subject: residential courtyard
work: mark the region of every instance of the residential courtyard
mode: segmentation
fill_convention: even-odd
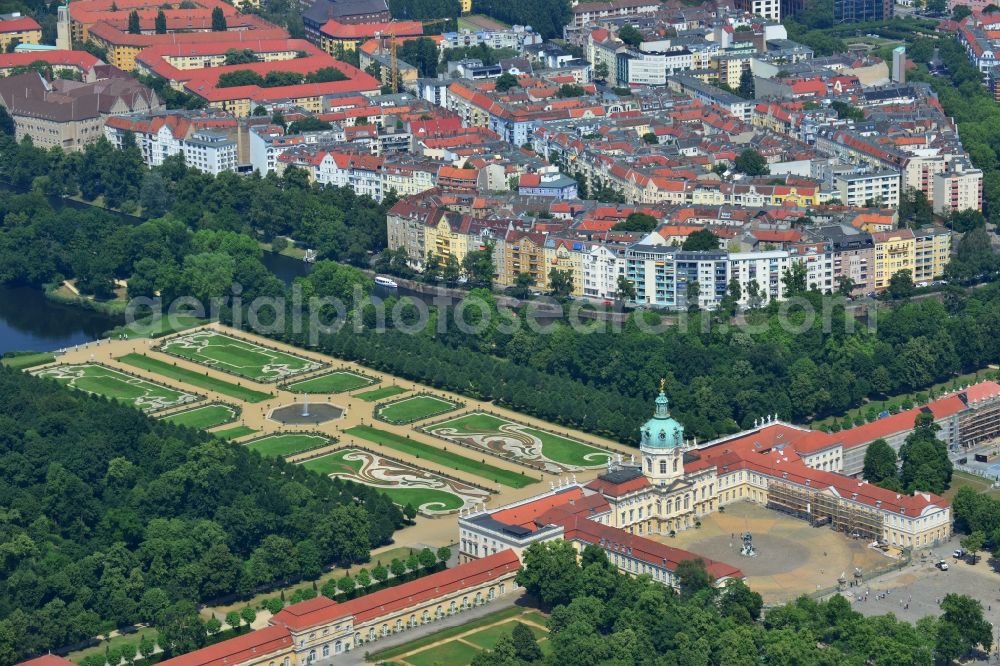
[[[824,527],[815,528],[805,521],[750,502],[741,502],[727,506],[724,511],[701,517],[701,527],[680,532],[676,537],[661,536],[656,538],[661,542],[739,567],[744,573],[750,586],[762,595],[766,604],[775,604],[791,600],[801,595],[835,587],[841,574],[852,580],[856,567],[866,575],[893,565],[895,561],[876,550],[868,547],[868,543]],[[751,532],[757,557],[745,557],[739,554],[742,546],[741,535],[745,532]]]

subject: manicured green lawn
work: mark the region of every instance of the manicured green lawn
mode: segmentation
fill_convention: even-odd
[[[949,501],[953,501],[954,497],[960,488],[965,487],[969,487],[978,492],[984,493],[994,498],[1000,499],[1000,489],[992,488],[991,482],[984,478],[961,471],[954,471],[949,489],[944,492],[942,496]]]
[[[398,386],[387,386],[384,387],[360,393],[355,395],[363,400],[370,402],[374,402],[406,392],[408,390]]]
[[[459,405],[452,401],[428,395],[417,395],[377,406],[376,413],[379,418],[394,424],[406,424],[457,409]]]
[[[56,357],[54,353],[42,352],[40,353],[30,353],[4,357],[0,362],[3,366],[18,370],[45,364],[54,361]]]
[[[453,429],[459,434],[485,434],[509,435],[516,431],[540,441],[542,456],[560,464],[581,467],[597,467],[605,464],[613,455],[577,440],[570,439],[547,431],[531,427],[485,413],[472,413],[436,424],[429,430],[435,433],[443,429]]]
[[[547,626],[548,617],[537,611],[529,611],[522,616],[526,620],[535,622],[542,626]]]
[[[128,375],[119,371],[99,365],[83,364],[81,365],[62,365],[50,367],[37,372],[37,376],[49,378],[76,389],[129,403],[138,408],[148,411],[157,411],[195,400],[195,395],[173,389],[163,385]]]
[[[539,480],[529,476],[477,461],[450,451],[446,451],[427,444],[402,437],[393,433],[368,426],[353,426],[343,432],[441,465],[450,468],[462,471],[514,488],[522,488]]]
[[[507,618],[515,617],[521,614],[522,609],[518,607],[508,607],[499,611],[481,617],[464,624],[450,627],[399,646],[370,654],[370,661],[379,662],[385,661],[454,636],[464,633],[473,629],[491,624]]]
[[[471,643],[483,649],[492,649],[501,636],[510,635],[517,624],[516,619],[512,621],[484,629],[475,633],[464,637],[463,640]],[[532,632],[536,639],[540,638],[546,635],[546,631],[537,627],[525,624]]]
[[[161,315],[155,318],[147,317],[134,322],[132,324],[120,326],[106,333],[110,339],[128,338],[141,338],[158,337],[196,327],[205,324],[208,320],[186,315]]]
[[[257,432],[257,430],[248,426],[238,426],[234,427],[213,432],[214,435],[223,439],[230,440],[236,439]]]
[[[542,443],[542,452],[545,457],[560,463],[584,467],[591,467],[604,465],[612,458],[611,454],[585,444],[579,441],[573,440],[545,431],[533,428],[525,427],[520,431],[538,438]]]
[[[322,456],[309,459],[298,463],[303,467],[325,475],[337,474],[342,475],[355,473],[361,469],[361,461],[348,461],[344,459],[344,456],[354,449],[344,449]]]
[[[176,413],[163,418],[167,422],[199,429],[205,429],[215,427],[235,420],[238,414],[238,410],[232,406],[221,404],[212,404]]]
[[[285,434],[277,434],[248,442],[244,445],[266,457],[282,457],[321,447],[329,443],[330,439],[322,436],[302,433],[289,433]]]
[[[99,654],[103,655],[107,649],[118,649],[121,645],[130,644],[138,646],[143,637],[147,637],[155,641],[158,633],[154,627],[144,627],[134,632],[112,637],[105,641],[101,641],[97,644],[83,649],[71,652],[66,655],[67,659],[78,664],[85,658],[92,655]]]
[[[414,666],[464,666],[471,663],[472,659],[478,654],[479,650],[458,641],[451,641],[406,657],[406,662]]]
[[[245,387],[188,369],[176,366],[169,362],[136,353],[129,353],[116,359],[123,363],[207,390],[213,391],[239,400],[251,403],[259,402],[270,398],[271,394]]]
[[[289,384],[285,388],[292,392],[315,393],[338,393],[352,391],[376,383],[375,379],[367,377],[348,371],[337,371],[306,380]]]
[[[433,429],[444,428],[452,428],[460,432],[471,433],[477,433],[500,432],[502,426],[511,424],[510,421],[484,413],[474,412],[435,425]]]
[[[395,503],[401,506],[409,504],[418,508],[425,505],[432,511],[447,511],[457,509],[465,505],[461,497],[448,491],[428,488],[415,488],[371,482],[368,477],[360,474],[362,462],[345,460],[344,456],[352,450],[345,449],[327,455],[303,461],[302,466],[326,475],[334,474],[355,482],[371,486],[384,493]]]
[[[210,330],[199,330],[167,341],[160,347],[162,351],[185,358],[200,364],[234,373],[257,381],[268,382],[279,380],[300,373],[321,368],[322,364],[303,357],[272,349]]]

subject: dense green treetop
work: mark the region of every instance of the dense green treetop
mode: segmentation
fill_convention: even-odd
[[[322,564],[346,565],[367,560],[371,548],[388,542],[403,517],[386,497],[369,488],[333,480],[298,466],[267,458],[201,432],[157,421],[132,408],[62,387],[54,383],[0,367],[0,664],[6,666],[20,659],[93,637],[106,629],[142,621],[175,628],[178,644],[198,643],[181,602],[203,601],[234,593],[247,594],[259,585],[318,575]]]

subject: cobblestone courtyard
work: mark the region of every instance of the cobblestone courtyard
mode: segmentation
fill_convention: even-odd
[[[868,548],[864,541],[855,540],[826,528],[813,528],[805,521],[747,502],[740,502],[726,507],[725,512],[702,517],[702,528],[688,530],[673,537],[657,537],[662,542],[740,567],[752,588],[763,595],[765,603],[772,604],[790,600],[800,595],[835,586],[841,574],[852,577],[856,566],[866,572],[891,565],[893,561],[878,551]],[[740,556],[740,533],[751,531],[758,556],[751,558]]]

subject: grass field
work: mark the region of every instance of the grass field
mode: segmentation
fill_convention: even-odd
[[[136,321],[130,324],[117,327],[106,333],[106,336],[112,339],[127,338],[141,338],[158,337],[196,327],[205,324],[208,320],[182,314],[172,315],[167,314],[154,317],[150,316]]]
[[[387,386],[384,387],[356,394],[357,397],[368,402],[375,402],[380,400],[407,392],[407,389],[397,386]]]
[[[392,659],[449,638],[462,634],[478,627],[483,627],[502,620],[522,615],[523,609],[518,607],[508,607],[499,611],[481,617],[464,624],[452,627],[436,632],[402,645],[373,653],[369,655],[369,661],[380,662]]]
[[[514,488],[520,488],[538,482],[535,478],[516,472],[480,462],[449,451],[445,451],[424,443],[405,438],[389,432],[368,426],[353,426],[343,432],[394,449],[449,468],[469,473],[482,478]]]
[[[381,419],[394,424],[405,424],[410,423],[454,410],[460,406],[458,403],[429,395],[417,395],[381,405],[376,408],[376,416]]]
[[[331,475],[373,487],[384,493],[395,503],[401,506],[411,505],[432,512],[444,512],[456,510],[465,506],[467,500],[458,493],[463,492],[467,494],[470,502],[482,502],[489,494],[443,478],[430,472],[356,449],[346,448],[327,455],[303,461],[302,466],[325,475]],[[457,486],[462,486],[463,490],[459,491]]]
[[[978,492],[984,493],[996,499],[1000,499],[1000,489],[992,488],[991,482],[984,478],[965,472],[957,470],[953,472],[951,483],[949,489],[944,492],[942,496],[949,501],[953,501],[955,496],[960,488],[965,487],[969,487]]]
[[[212,434],[222,439],[231,440],[235,439],[258,432],[257,430],[248,426],[236,426],[236,427],[215,431]]]
[[[509,636],[517,624],[516,619],[511,621],[481,630],[465,637],[462,639],[483,649],[492,649],[501,636],[507,635]],[[526,625],[532,632],[536,640],[545,636],[547,632],[541,628],[526,624]]]
[[[478,654],[479,650],[462,642],[454,640],[417,653],[407,656],[405,661],[413,666],[464,666],[470,664],[473,658]]]
[[[576,440],[485,413],[475,412],[432,425],[426,430],[442,438],[476,445],[502,457],[514,457],[529,460],[548,460],[567,467],[598,467],[606,464],[612,454]]]
[[[115,359],[123,363],[207,390],[222,394],[243,401],[251,403],[259,402],[271,398],[271,394],[245,387],[188,369],[176,366],[169,362],[135,353],[130,353]]]
[[[322,436],[302,433],[287,433],[268,436],[245,443],[246,447],[257,452],[266,457],[282,457],[321,447],[329,443],[330,439]]]
[[[55,354],[47,352],[42,352],[38,353],[30,353],[13,355],[3,357],[0,362],[3,366],[18,370],[29,368],[49,363],[55,360]]]
[[[223,370],[261,382],[271,382],[323,367],[321,363],[306,358],[259,345],[210,330],[199,330],[167,341],[159,348],[164,352],[182,357],[203,365]]]
[[[44,369],[34,373],[38,376],[50,378],[76,389],[129,403],[145,411],[157,411],[178,406],[198,399],[195,395],[170,388],[166,386],[128,375],[113,369],[98,365],[83,364],[79,365],[60,365]]]
[[[164,421],[179,425],[200,429],[210,428],[234,421],[240,412],[233,406],[215,403],[180,412],[164,417]]]
[[[464,666],[470,663],[481,650],[493,649],[501,636],[510,636],[520,619],[545,622],[545,617],[536,612],[524,612],[523,608],[511,607],[469,622],[434,633],[398,647],[369,654],[369,661],[384,663],[390,660],[398,660],[414,666]],[[546,639],[547,633],[545,629],[525,623],[537,640],[545,655],[552,650]],[[477,627],[486,627],[477,631]]]
[[[283,387],[292,392],[313,393],[338,393],[351,391],[374,384],[378,380],[348,371],[336,371],[306,380],[289,384]]]

